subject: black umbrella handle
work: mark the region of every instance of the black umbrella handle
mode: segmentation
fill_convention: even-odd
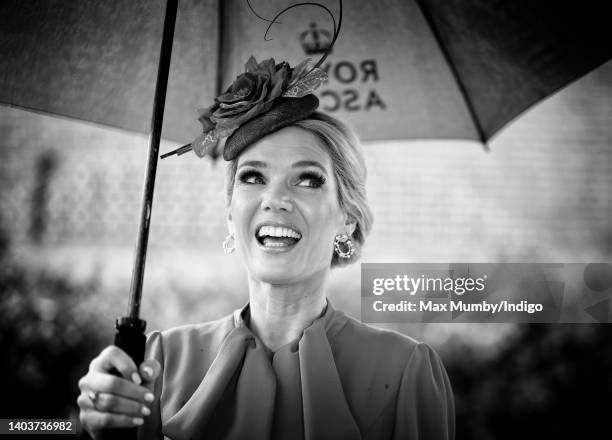
[[[145,353],[146,338],[145,334],[146,322],[142,320],[129,317],[117,318],[116,324],[115,345],[120,348],[130,356],[138,368],[143,361]],[[137,428],[108,429],[101,432],[99,438],[103,440],[137,440]],[[118,371],[114,370],[110,372],[117,376],[122,376]]]
[[[146,321],[129,317],[117,318],[116,324],[115,345],[127,353],[133,360],[138,368],[144,360],[146,339],[145,335]]]

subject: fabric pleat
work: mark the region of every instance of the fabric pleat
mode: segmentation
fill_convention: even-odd
[[[330,346],[326,334],[323,322],[318,322],[305,330],[299,345],[300,349],[300,361],[302,385],[305,434],[306,440],[324,440],[328,439],[347,440],[361,438],[358,426],[354,420],[345,398]]]

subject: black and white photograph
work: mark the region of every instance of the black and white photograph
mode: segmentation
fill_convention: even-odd
[[[612,25],[608,5],[603,0],[316,0],[1,0],[0,5],[0,344],[3,397],[0,402],[0,438],[282,440],[488,440],[608,438],[612,391]]]

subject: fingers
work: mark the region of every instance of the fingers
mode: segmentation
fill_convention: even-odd
[[[141,384],[141,378],[139,374],[136,365],[129,355],[117,346],[112,345],[105,348],[90,364],[90,371],[109,372],[115,370],[119,372],[121,376],[132,381],[137,384]]]
[[[158,361],[154,359],[146,359],[140,366],[140,374],[143,380],[143,386],[147,387],[149,390],[153,390],[155,382],[161,371],[161,367]]]
[[[112,394],[138,401],[144,404],[152,402],[155,398],[148,388],[141,386],[119,377],[106,373],[102,373],[93,371],[84,376],[79,383],[79,386],[82,391],[86,391],[90,390]]]
[[[81,424],[89,431],[96,431],[108,428],[128,428],[142,425],[144,421],[142,417],[133,417],[121,414],[116,414],[103,412],[82,410],[79,417]]]
[[[77,399],[77,403],[81,410],[114,413],[139,418],[150,415],[151,411],[147,405],[140,402],[115,395],[107,393],[97,393],[95,400],[92,400],[91,392],[82,392]]]
[[[81,393],[77,399],[80,412],[79,416],[82,424],[91,433],[108,428],[122,428],[138,426],[144,423],[144,417],[151,415],[150,407],[155,398],[153,393],[155,382],[161,371],[161,367],[158,361],[150,359],[142,363],[138,370],[132,359],[120,348],[114,346],[110,346],[105,349],[92,361],[88,373],[78,382]],[[113,374],[118,372],[122,377]]]
[[[110,346],[106,348],[91,362],[89,372],[79,381],[79,386],[82,391],[92,390],[117,395],[145,403],[151,403],[154,399],[149,389],[139,385],[143,382],[135,364],[131,358],[122,350],[115,346]],[[116,376],[109,373],[116,371],[123,377]]]

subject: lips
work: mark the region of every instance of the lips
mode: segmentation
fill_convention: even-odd
[[[278,223],[263,223],[258,225],[255,232],[255,237],[260,244],[266,248],[271,249],[285,249],[293,246],[299,242],[302,237],[301,233],[295,226]]]

